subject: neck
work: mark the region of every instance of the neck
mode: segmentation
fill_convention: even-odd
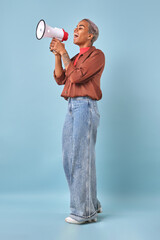
[[[79,49],[81,50],[79,51],[91,48],[89,47],[80,47]]]
[[[88,43],[84,43],[86,44],[81,44],[80,43],[79,48],[82,48],[91,47],[92,45]]]

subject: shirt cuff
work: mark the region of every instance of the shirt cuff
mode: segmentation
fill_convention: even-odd
[[[57,82],[62,82],[64,80],[65,76],[65,72],[64,69],[60,77],[57,77],[55,73],[55,69],[54,72],[54,77]]]

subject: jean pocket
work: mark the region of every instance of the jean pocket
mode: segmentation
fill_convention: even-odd
[[[95,113],[100,119],[100,115],[98,107],[96,102],[92,102],[88,101],[89,106],[92,112]]]
[[[100,112],[99,114],[98,106],[94,105],[94,110],[98,117],[100,117]]]

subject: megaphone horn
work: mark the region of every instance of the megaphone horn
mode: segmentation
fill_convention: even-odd
[[[65,42],[68,38],[68,33],[63,30],[65,29],[61,28],[53,28],[47,25],[43,19],[41,19],[38,23],[36,29],[36,36],[38,40],[39,40],[46,37],[53,38],[53,37],[58,39],[63,42],[64,40]]]

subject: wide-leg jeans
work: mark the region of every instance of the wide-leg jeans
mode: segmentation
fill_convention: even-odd
[[[99,124],[100,118],[97,102],[89,97],[76,97],[74,98],[68,98],[68,108],[65,120],[63,127],[62,136],[62,147],[63,165],[65,174],[68,184],[70,192],[70,209],[71,211],[70,216],[76,220],[79,221],[89,220],[96,217],[97,211],[101,206],[100,202],[97,198],[96,169],[96,165],[95,160],[96,159],[95,148],[97,133],[97,129]]]

